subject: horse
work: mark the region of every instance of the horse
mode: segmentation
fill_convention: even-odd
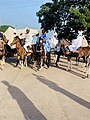
[[[1,64],[1,68],[3,71],[3,67],[5,63],[5,55],[4,44],[3,40],[0,40],[0,57],[2,61]]]
[[[10,45],[8,45],[9,40],[7,39],[5,35],[3,36],[4,40],[3,38],[4,44],[5,54],[5,58],[13,57],[15,53],[16,54],[17,53],[16,48],[11,48]]]
[[[66,39],[63,39],[60,43],[60,40],[57,45],[58,48],[58,45],[60,49],[59,52],[56,52],[57,55],[56,66],[58,66],[59,59],[61,55],[67,57],[68,63],[67,71],[68,70],[72,68],[72,65],[71,58],[74,57],[76,58],[76,62],[80,63],[79,62],[79,59],[82,58],[83,58],[83,62],[85,63],[86,61],[85,60],[85,56],[80,56],[79,58],[79,50],[74,51],[76,52],[71,52],[68,46],[72,43]]]
[[[23,67],[24,60],[27,68],[27,60],[28,52],[26,52],[26,51],[22,44],[21,45],[21,41],[19,37],[20,36],[16,36],[15,38],[14,36],[14,39],[11,44],[11,46],[15,44],[16,44],[17,56],[17,62],[15,67],[17,67],[19,63],[20,59],[21,61],[21,70]]]
[[[84,47],[80,48],[78,56],[78,58],[81,58],[83,55],[85,57],[85,61],[87,64],[86,68],[87,67],[86,71],[87,77],[90,77],[90,47],[88,46],[86,47]]]
[[[39,41],[36,46],[36,50],[33,50],[34,52],[33,56],[34,60],[34,66],[37,67],[37,70],[41,70],[43,65],[44,65],[45,61],[44,62],[45,58],[45,54],[44,50],[43,41],[40,37],[39,40]]]
[[[36,51],[34,53],[34,64],[37,68],[37,70],[41,70],[46,63],[47,68],[49,68],[50,64],[50,52],[46,51],[45,50],[45,46],[43,46],[47,44],[47,42],[44,42],[42,38],[40,37],[38,42],[36,46]]]

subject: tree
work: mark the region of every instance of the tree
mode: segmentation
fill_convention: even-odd
[[[8,28],[9,26],[13,28],[15,28],[9,25],[2,25],[1,27],[0,25],[0,30],[1,32],[5,32]]]
[[[59,34],[61,33],[62,35],[62,32],[64,36],[69,37],[69,36],[71,37],[74,33],[72,32],[75,32],[76,33],[78,29],[86,29],[88,32],[90,29],[90,2],[89,2],[90,0],[51,0],[54,2],[50,3],[47,3],[41,6],[39,11],[35,14],[39,17],[39,23],[41,23],[41,26],[45,28],[47,30],[53,30],[55,29]]]

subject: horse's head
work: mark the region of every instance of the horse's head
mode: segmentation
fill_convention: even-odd
[[[4,42],[7,43],[10,41],[5,37],[7,36],[3,35]]]
[[[20,39],[19,36],[15,36],[17,37],[14,37],[14,39],[11,44],[11,46],[18,43],[19,41],[20,43]]]

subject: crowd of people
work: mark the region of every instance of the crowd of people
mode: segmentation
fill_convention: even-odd
[[[42,43],[44,52],[47,57],[48,55],[48,59],[50,62],[50,54],[51,48],[54,52],[54,53],[58,55],[60,50],[61,45],[62,45],[63,43],[64,47],[62,47],[63,53],[68,52],[66,51],[70,51],[71,53],[75,52],[79,52],[77,51],[81,48],[79,47],[87,47],[88,45],[88,43],[83,33],[84,32],[83,30],[79,30],[78,33],[77,38],[72,40],[72,43],[70,44],[66,41],[68,41],[67,39],[65,40],[62,36],[61,40],[58,40],[58,34],[55,32],[54,31],[51,37],[48,37],[46,32],[44,28],[42,30],[41,36],[38,32],[36,35],[32,36],[31,37],[30,30],[31,29],[26,28],[25,33],[22,33],[18,35],[16,31],[16,29],[13,34],[14,34],[14,38],[15,36],[19,36],[20,39],[23,40],[24,44],[23,42],[23,46],[26,51],[27,52],[31,52],[29,51],[33,49],[34,52],[37,51],[38,47],[39,46],[37,45]],[[3,37],[3,35],[0,31],[0,40],[1,40],[5,39]],[[59,62],[59,59],[58,60]]]

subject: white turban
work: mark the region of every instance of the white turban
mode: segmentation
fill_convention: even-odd
[[[57,33],[55,32],[54,31],[53,36],[57,36]]]

